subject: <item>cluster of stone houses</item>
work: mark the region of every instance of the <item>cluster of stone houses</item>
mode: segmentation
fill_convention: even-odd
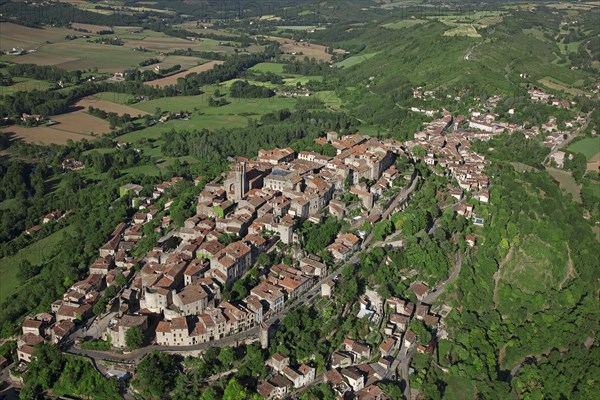
[[[47,340],[52,343],[59,344],[75,329],[77,323],[86,319],[92,314],[92,307],[99,298],[102,291],[106,287],[107,282],[103,274],[94,273],[94,267],[98,267],[98,259],[90,268],[90,275],[85,279],[75,283],[63,294],[63,298],[52,303],[50,312],[39,314],[35,316],[25,318],[22,324],[22,335],[18,342],[17,354],[20,361],[29,362],[33,354],[35,345]],[[112,235],[118,234],[119,226]]]
[[[171,187],[178,180],[160,183],[155,189],[155,196],[140,202],[138,212],[147,214],[147,218],[139,223],[118,223],[107,242],[99,248],[99,256],[89,267],[89,274],[85,279],[71,285],[62,298],[52,303],[50,312],[26,318],[22,325],[22,335],[18,342],[17,354],[20,361],[30,362],[36,344],[47,341],[59,345],[72,333],[78,324],[92,315],[92,309],[106,287],[113,285],[117,276],[122,273],[127,278],[131,273],[130,269],[136,262],[131,254],[142,237],[142,225],[152,219],[151,215],[156,215],[156,210],[151,207],[164,191],[160,189]],[[119,311],[103,334],[106,339],[110,335],[112,345],[116,347],[125,347],[125,333],[132,326],[140,326],[145,331],[148,325],[146,316],[132,315],[126,313],[138,308],[138,296],[135,289],[123,288],[119,295]],[[125,185],[122,194],[132,191],[138,194],[143,188],[138,185]],[[62,217],[61,211],[54,211],[43,218],[49,221]]]
[[[405,143],[410,150],[414,159],[423,158],[427,165],[434,166],[439,165],[455,178],[460,189],[474,192],[486,189],[489,185],[489,180],[484,172],[485,164],[485,157],[471,150],[471,141],[482,138],[476,132],[453,132],[443,135],[452,122],[451,116],[445,116],[438,125],[438,130],[427,130],[425,134],[417,133],[414,140]],[[414,149],[418,146],[424,150],[427,155],[421,156],[414,154]]]
[[[264,398],[281,398],[286,397],[288,393],[312,383],[315,379],[316,375],[316,369],[306,364],[301,364],[295,367],[289,366],[290,362],[289,357],[276,353],[272,357],[267,363],[273,371],[274,375],[257,386],[257,392]]]
[[[290,147],[259,151],[256,160],[237,159],[222,183],[207,183],[199,195],[195,215],[186,220],[183,227],[162,238],[158,245],[140,261],[140,271],[129,287],[138,295],[140,314],[161,314],[163,320],[157,325],[156,342],[166,346],[183,346],[209,341],[244,330],[261,323],[263,319],[282,310],[286,301],[297,297],[310,288],[317,279],[326,275],[327,267],[317,255],[306,256],[293,266],[282,264],[270,266],[263,271],[261,280],[241,302],[222,302],[221,291],[230,289],[252,266],[260,253],[267,251],[279,240],[286,245],[298,241],[296,227],[304,221],[321,222],[322,211],[328,209],[336,190],[342,190],[347,183],[360,190],[361,178],[381,182],[381,188],[388,187],[397,173],[392,165],[399,146],[357,135],[338,137],[337,133],[331,131],[319,144],[327,143],[336,148],[337,155],[332,157],[310,152],[295,153]],[[328,249],[336,260],[343,260],[360,245],[360,239],[352,234],[341,234]],[[155,218],[156,210],[141,210],[132,218],[135,224]],[[125,323],[116,319],[111,327],[129,326],[132,321]],[[138,195],[141,188],[127,186],[126,191],[134,190]],[[377,194],[367,193],[371,204]],[[148,199],[134,198],[143,203]],[[157,191],[166,189],[159,185]]]
[[[278,399],[287,397],[296,390],[310,384],[323,382],[331,385],[340,398],[351,398],[363,400],[377,400],[385,398],[384,392],[376,384],[384,377],[368,364],[357,362],[367,360],[371,354],[368,345],[361,344],[350,339],[346,339],[343,345],[345,353],[353,360],[358,360],[343,367],[333,367],[327,370],[318,381],[315,368],[305,363],[291,367],[289,357],[276,353],[268,360],[267,365],[271,367],[270,377],[258,385],[257,390],[262,397],[269,399],[273,398]]]
[[[528,93],[532,102],[539,102],[548,103],[556,107],[570,109],[571,104],[568,100],[560,99],[555,98],[555,96],[547,93],[540,89],[541,88],[533,87],[528,90]]]

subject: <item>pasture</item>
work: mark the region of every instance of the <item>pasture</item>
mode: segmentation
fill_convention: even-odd
[[[472,24],[446,23],[448,25],[452,27],[452,28],[444,32],[444,36],[465,36],[477,38],[475,37],[481,37],[481,36]]]
[[[573,86],[575,83],[572,84],[572,85],[564,83],[555,78],[550,76],[547,76],[543,78],[538,80],[539,83],[552,89],[557,90],[561,90],[567,93],[574,95],[582,95],[586,94],[586,92]]]
[[[379,53],[377,52],[373,52],[375,53],[368,53],[357,55],[352,56],[336,64],[336,66],[341,67],[345,67],[347,68],[356,65],[373,57]]]
[[[255,98],[243,99],[225,97],[229,104],[221,107],[214,107],[208,106],[208,99],[218,87],[223,94],[227,94],[228,90],[222,85],[217,86],[208,86],[204,88],[205,93],[197,96],[182,96],[167,98],[160,98],[137,103],[131,106],[151,113],[155,112],[156,108],[160,108],[163,111],[196,111],[201,112],[207,115],[217,115],[221,116],[242,114],[247,115],[261,115],[284,108],[293,108],[296,100],[276,97],[253,99]]]
[[[110,26],[98,25],[82,23],[71,23],[71,28],[79,32],[83,31],[95,34],[98,32],[103,31],[112,31],[112,28]]]
[[[192,68],[186,71],[155,80],[145,82],[146,85],[153,86],[163,87],[175,84],[177,83],[177,79],[184,77],[192,72],[199,73],[207,71],[211,69],[216,65],[222,64],[224,61],[210,61]]]
[[[65,41],[65,36],[73,33],[73,31],[65,28],[57,28],[53,27],[41,29],[28,27],[6,22],[0,22],[0,49],[5,50],[9,50],[13,48],[35,49],[47,42],[55,43]]]
[[[236,37],[237,35],[234,33],[223,30],[214,29],[212,26],[198,24],[196,21],[191,21],[175,25],[175,27],[187,30],[194,33],[206,34],[208,35],[212,34],[224,36]]]
[[[277,26],[277,29],[281,31],[287,31],[285,30],[296,31],[302,31],[317,30],[321,30],[326,28],[324,27],[320,27],[313,25],[292,25],[288,26],[282,25],[281,26]]]
[[[237,128],[247,126],[249,118],[257,118],[267,113],[286,108],[293,109],[296,104],[296,99],[290,98],[277,97],[254,99],[237,99],[224,96],[230,103],[224,106],[218,107],[208,106],[208,97],[212,95],[215,89],[219,88],[222,93],[227,93],[225,85],[205,87],[206,93],[196,96],[183,96],[145,101],[134,104],[133,107],[152,113],[158,108],[163,112],[189,111],[192,117],[188,120],[173,120],[151,126],[147,128],[120,136],[115,140],[131,142],[137,142],[143,139],[160,139],[163,132],[173,130],[198,130],[203,129],[214,130],[222,128]],[[333,96],[324,94],[325,101],[330,103],[334,107],[338,101]],[[160,152],[155,155],[159,156]]]
[[[284,64],[277,63],[263,62],[265,63],[260,63],[249,69],[252,71],[261,72],[265,73],[270,72],[275,74],[282,75],[284,74],[283,68]]]
[[[49,44],[41,46],[37,51],[21,56],[9,56],[5,55],[0,58],[2,60],[9,60],[16,63],[27,63],[43,65],[55,65],[61,68],[72,70],[78,69],[83,70],[91,69],[97,67],[99,72],[117,72],[122,71],[127,68],[137,66],[140,62],[149,58],[148,53],[135,52],[123,46],[104,45],[96,43],[88,43],[83,38],[71,41]]]
[[[405,19],[398,21],[388,23],[381,25],[384,27],[390,29],[402,29],[414,26],[420,24],[426,23],[427,21],[423,19],[412,18],[410,19]]]
[[[599,152],[589,159],[587,164],[587,168],[586,170],[590,172],[592,171],[599,172],[600,174],[600,152]]]
[[[236,48],[240,43],[232,41],[221,41],[212,39],[200,38],[196,40],[191,40],[168,36],[163,34],[159,35],[155,35],[150,31],[143,31],[143,33],[120,36],[125,42],[123,47],[131,49],[141,47],[151,51],[162,52],[168,52],[177,49],[190,49],[198,51],[211,51],[229,54],[234,53]],[[245,49],[249,52],[257,52],[262,50],[263,46],[252,45]]]
[[[568,146],[567,150],[576,153],[582,153],[586,158],[589,161],[600,152],[600,137],[596,136],[594,137],[586,137],[573,143]]]
[[[131,103],[134,99],[134,95],[124,93],[110,92],[100,92],[93,96],[96,98],[106,100],[110,102],[121,104],[127,104]]]
[[[145,70],[148,69],[152,70],[156,65],[160,65],[161,68],[169,68],[175,65],[180,65],[182,70],[186,70],[204,63],[208,61],[197,57],[184,56],[180,56],[171,55],[167,56],[162,56],[152,57],[160,60],[159,63],[149,65],[144,67],[140,67],[141,70]]]
[[[37,90],[44,91],[50,87],[50,83],[45,81],[27,78],[13,78],[14,84],[10,86],[0,86],[0,95],[7,95],[12,94],[19,91],[26,91]]]

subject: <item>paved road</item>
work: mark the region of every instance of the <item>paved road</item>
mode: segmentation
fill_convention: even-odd
[[[427,304],[431,304],[436,301],[439,296],[444,292],[448,284],[455,280],[459,274],[461,270],[462,262],[462,256],[459,249],[455,256],[455,264],[454,269],[448,279],[440,283],[437,287],[421,300],[422,302]]]
[[[410,379],[410,375],[409,371],[410,363],[413,357],[417,350],[417,346],[413,346],[409,351],[402,361],[400,365],[400,375],[405,382],[404,395],[405,400],[411,400]]]

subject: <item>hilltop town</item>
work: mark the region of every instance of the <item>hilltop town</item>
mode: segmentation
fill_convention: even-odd
[[[327,147],[334,155],[286,148],[262,149],[253,159],[237,158],[220,179],[208,183],[200,176],[193,183],[202,186],[196,205],[196,215],[186,219],[182,227],[174,228],[169,211],[172,202],[167,193],[183,178],[175,178],[155,186],[151,196],[140,196],[144,186],[133,183],[121,186],[121,196],[128,196],[136,211],[130,220],[121,222],[100,249],[86,279],[73,284],[60,300],[53,302],[49,311],[25,319],[17,351],[20,362],[30,362],[36,344],[46,341],[96,360],[118,359],[123,349],[135,350],[142,346],[184,353],[232,343],[259,341],[264,350],[268,347],[276,324],[288,311],[321,298],[335,296],[339,265],[357,262],[358,253],[367,251],[374,245],[373,234],[361,228],[365,223],[375,225],[405,207],[421,176],[411,163],[423,161],[434,173],[451,177],[448,193],[454,200],[453,211],[483,228],[486,222],[477,216],[477,207],[464,200],[468,197],[484,205],[491,201],[489,178],[485,175],[486,158],[470,149],[472,141],[485,140],[500,132],[521,130],[532,136],[540,132],[494,121],[495,115],[473,110],[471,120],[442,110],[443,116],[429,123],[408,142],[331,132],[314,140],[318,146]],[[341,397],[351,393],[361,399],[375,399],[384,396],[376,382],[397,377],[408,365],[415,352],[431,352],[436,341],[430,339],[425,342],[410,328],[412,320],[423,322],[434,335],[446,338],[444,318],[452,308],[434,303],[447,281],[433,289],[428,282],[417,279],[408,288],[416,301],[394,297],[382,298],[371,290],[361,299],[358,317],[383,322],[383,340],[376,349],[359,338],[346,337],[341,348],[331,354],[324,372],[307,363],[291,365],[289,357],[275,352],[267,362],[273,373],[256,388],[264,398],[282,398],[318,379],[330,384]],[[331,218],[346,224],[318,254],[307,252],[303,224],[324,225]],[[147,253],[139,255],[135,250],[150,228],[161,236]],[[243,297],[231,295],[252,269],[254,284]],[[105,343],[104,352],[91,351],[88,342]],[[44,217],[44,222],[64,217],[59,210]],[[470,247],[476,246],[476,236],[468,235],[464,238]],[[105,373],[125,377],[115,368]],[[561,134],[552,145],[561,144]]]
[[[186,0],[116,2],[84,0],[62,2],[5,0],[0,15],[0,372],[0,399],[34,400],[44,398],[218,400],[365,400],[598,398],[599,318],[598,302],[600,222],[600,31],[598,2],[462,2],[347,0],[341,3],[302,0],[197,2]]]

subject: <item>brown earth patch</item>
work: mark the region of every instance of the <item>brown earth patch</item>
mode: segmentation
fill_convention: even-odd
[[[600,172],[600,152],[599,152],[589,159],[587,163],[587,171],[593,171]]]
[[[223,63],[223,61],[211,61],[206,63],[189,69],[190,70],[185,71],[163,78],[151,81],[144,82],[147,85],[154,86],[163,87],[171,85],[176,84],[178,78],[184,77],[193,72],[198,73],[204,72],[210,70],[215,66]]]
[[[333,55],[326,53],[326,46],[313,43],[303,42],[297,42],[291,39],[287,39],[275,37],[269,37],[275,40],[281,44],[281,50],[286,54],[297,55],[300,57],[308,56],[309,57],[313,57],[319,60],[326,61],[331,61]],[[335,49],[334,53],[344,53],[344,49]],[[302,55],[298,55],[298,53],[302,53]]]
[[[46,41],[55,42],[64,41],[65,36],[74,32],[64,28],[47,28],[41,29],[28,27],[16,24],[5,22],[0,23],[0,48],[4,50],[10,50],[14,47],[18,48],[21,47],[27,49],[34,49],[46,43]]]
[[[29,143],[46,144],[64,144],[70,139],[74,141],[78,141],[84,139],[92,140],[94,137],[110,131],[108,122],[84,112],[82,108],[81,110],[71,112],[51,117],[50,119],[59,123],[51,126],[26,127],[17,125],[5,127],[0,131],[9,133],[13,139],[19,139]]]
[[[93,96],[89,96],[82,99],[75,104],[76,107],[83,107],[83,110],[87,111],[89,106],[100,109],[106,112],[113,112],[119,115],[125,114],[126,113],[134,117],[140,115],[147,115],[150,113],[129,106],[116,103],[107,100],[101,99]]]

